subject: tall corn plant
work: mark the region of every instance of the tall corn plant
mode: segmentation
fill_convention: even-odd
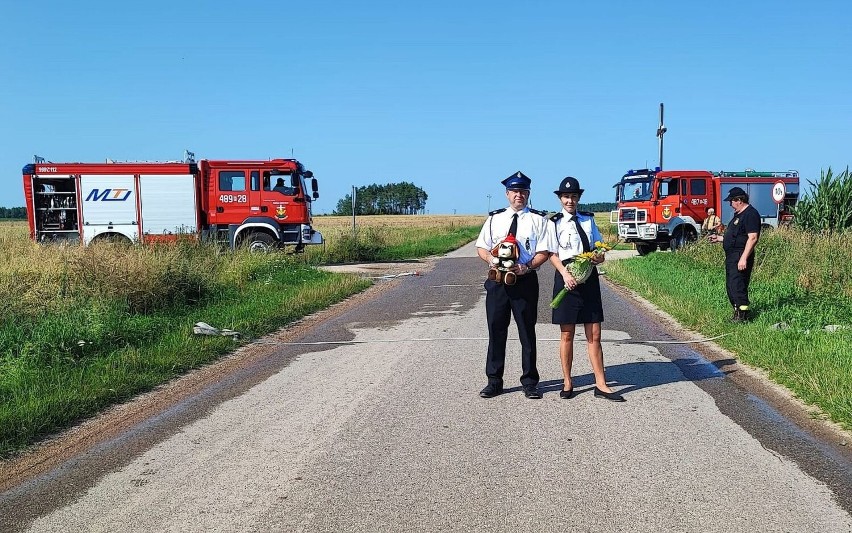
[[[830,168],[822,173],[819,181],[815,183],[809,180],[812,190],[808,196],[800,200],[794,209],[796,226],[808,232],[823,232],[832,233],[852,230],[852,178],[847,167],[845,171],[835,176]]]

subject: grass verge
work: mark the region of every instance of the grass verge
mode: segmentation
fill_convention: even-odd
[[[852,429],[852,309],[848,271],[852,266],[852,236],[821,237],[794,231],[775,231],[765,233],[758,244],[757,261],[750,288],[750,295],[754,317],[750,323],[736,324],[729,322],[732,311],[725,293],[724,257],[720,246],[699,242],[678,253],[659,253],[605,264],[606,275],[615,282],[633,290],[675,318],[686,327],[708,336],[730,333],[715,342],[738,355],[740,361],[766,371],[772,380],[787,387],[806,403],[817,406],[831,419],[847,429]],[[841,325],[838,331],[826,331],[825,326]]]
[[[0,398],[0,456],[6,456],[45,436],[211,361],[241,344],[225,337],[192,336],[194,322],[202,321],[240,331],[246,339],[267,333],[364,289],[371,283],[355,276],[333,274],[294,264],[285,269],[269,269],[265,276],[223,290],[202,304],[191,306],[186,305],[142,315],[127,312],[127,307],[119,303],[104,305],[103,300],[94,300],[74,311],[32,320],[6,321],[0,329]]]

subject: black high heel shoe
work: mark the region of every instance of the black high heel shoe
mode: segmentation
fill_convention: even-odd
[[[603,398],[611,401],[618,402],[625,402],[626,400],[625,398],[617,393],[608,393],[601,390],[595,386],[594,391],[594,397],[599,398]]]
[[[560,398],[563,399],[568,399],[573,398],[574,394],[574,390],[573,387],[568,390],[564,390],[560,391]]]

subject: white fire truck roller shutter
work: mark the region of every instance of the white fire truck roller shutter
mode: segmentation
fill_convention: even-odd
[[[143,235],[195,234],[197,227],[197,212],[195,188],[195,175],[140,175],[141,226]]]

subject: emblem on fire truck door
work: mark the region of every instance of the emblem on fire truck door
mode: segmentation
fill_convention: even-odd
[[[665,205],[662,211],[662,217],[666,220],[670,219],[672,215],[672,212],[669,205]]]
[[[278,205],[276,210],[276,214],[277,218],[282,219],[286,219],[287,217],[286,210],[286,206],[282,205]]]

